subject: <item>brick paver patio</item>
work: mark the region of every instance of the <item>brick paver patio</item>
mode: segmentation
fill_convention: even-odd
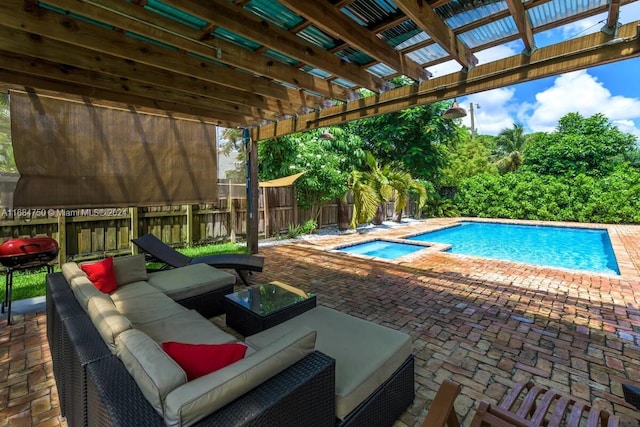
[[[640,413],[625,403],[622,396],[621,382],[640,382],[640,226],[609,226],[610,234],[622,272],[621,278],[433,252],[399,263],[365,259],[325,250],[330,246],[369,239],[373,236],[401,236],[440,227],[455,222],[449,219],[438,219],[374,232],[303,240],[294,243],[261,248],[259,252],[267,257],[264,273],[252,275],[253,282],[284,281],[316,294],[320,304],[412,334],[416,359],[416,400],[396,424],[400,427],[419,425],[442,379],[451,378],[464,386],[456,404],[456,411],[468,426],[475,405],[480,398],[497,403],[514,382],[532,378],[535,382],[561,390],[611,409],[620,416],[624,426],[640,426]],[[13,326],[0,325],[0,426],[65,425],[59,415],[57,397],[46,338],[44,313],[16,316]]]

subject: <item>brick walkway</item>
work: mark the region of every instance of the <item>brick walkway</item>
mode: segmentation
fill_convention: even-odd
[[[440,219],[376,232],[305,240],[290,244],[261,248],[260,252],[267,257],[265,272],[251,276],[254,282],[281,280],[315,293],[320,304],[412,334],[416,359],[416,400],[395,425],[399,427],[419,425],[442,379],[451,378],[463,385],[463,390],[457,401],[456,411],[468,426],[473,407],[480,398],[498,402],[514,382],[532,378],[535,382],[556,388],[611,409],[621,417],[623,426],[640,426],[640,413],[624,402],[620,382],[640,380],[640,226],[610,226],[610,234],[623,274],[621,278],[433,252],[398,263],[370,260],[324,250],[329,247],[379,236],[402,236],[451,224],[454,220]],[[0,426],[8,425],[61,425],[45,333],[44,313],[16,318],[13,327],[0,326]]]

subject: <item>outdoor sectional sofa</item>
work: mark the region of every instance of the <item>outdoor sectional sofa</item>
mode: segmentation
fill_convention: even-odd
[[[232,292],[235,276],[203,264],[147,274],[143,255],[117,258],[113,261],[119,288],[109,294],[99,292],[76,263],[63,264],[61,272],[47,275],[47,330],[62,412],[69,426],[104,425],[126,426],[131,425],[284,425],[317,426],[390,425],[413,400],[413,359],[410,341],[400,333],[320,306],[268,331],[247,338],[248,350],[243,359],[208,375],[187,382],[185,372],[161,348],[160,343],[167,341],[213,344],[237,342],[237,338],[216,327],[207,318],[220,313],[224,294]],[[359,335],[367,336],[373,347],[361,349],[363,357],[378,352],[382,369],[371,363],[363,363],[364,369],[357,368],[357,357],[344,358],[340,353],[350,343],[340,344],[345,335],[323,331],[320,323],[330,325],[346,321],[346,331],[353,327]],[[396,342],[391,362],[382,344],[389,339]],[[357,375],[336,370],[336,360],[320,348],[340,359],[338,364]],[[336,381],[336,371],[342,376]]]

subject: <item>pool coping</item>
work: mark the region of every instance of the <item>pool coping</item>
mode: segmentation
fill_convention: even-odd
[[[454,257],[496,261],[517,264],[530,267],[562,271],[570,273],[593,275],[603,277],[630,280],[640,280],[640,274],[627,250],[617,229],[621,225],[613,224],[566,222],[529,220],[519,220],[496,218],[480,218],[459,217],[450,219],[450,223],[438,224],[425,230],[415,230],[409,231],[400,237],[370,236],[352,242],[331,245],[324,248],[326,250],[364,259],[376,260],[396,264],[406,264],[415,259],[437,252],[443,255]],[[446,251],[451,245],[432,242],[420,242],[405,239],[416,235],[446,229],[460,224],[463,222],[497,223],[519,225],[533,225],[569,228],[576,228],[606,230],[609,236],[620,274],[618,275],[592,271],[541,265],[522,262],[489,258],[472,255],[447,253]],[[340,251],[341,248],[366,243],[377,240],[416,245],[420,243],[425,243],[426,249],[417,251],[394,259],[390,259]],[[427,224],[425,221],[420,224]]]

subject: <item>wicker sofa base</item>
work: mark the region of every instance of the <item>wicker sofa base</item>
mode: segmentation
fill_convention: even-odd
[[[364,427],[379,426],[391,426],[413,401],[415,396],[414,381],[414,355],[412,354],[405,361],[379,388],[343,420],[338,419],[336,425],[339,427],[353,427],[360,426]]]
[[[314,352],[253,390],[196,424],[198,426],[295,426],[324,427],[333,425],[335,412],[334,383],[335,360],[319,352]],[[88,366],[88,404],[89,426],[164,426],[164,421],[150,406],[120,361],[115,357],[98,361]]]
[[[79,304],[61,272],[47,275],[47,300],[52,302],[47,308],[47,334],[51,350],[54,374],[67,421],[68,427],[87,426],[164,426],[164,420],[150,405],[120,359],[111,353],[88,316]],[[279,426],[283,425],[328,426],[335,425],[335,360],[319,352],[314,352],[229,404],[195,424],[197,426]]]

